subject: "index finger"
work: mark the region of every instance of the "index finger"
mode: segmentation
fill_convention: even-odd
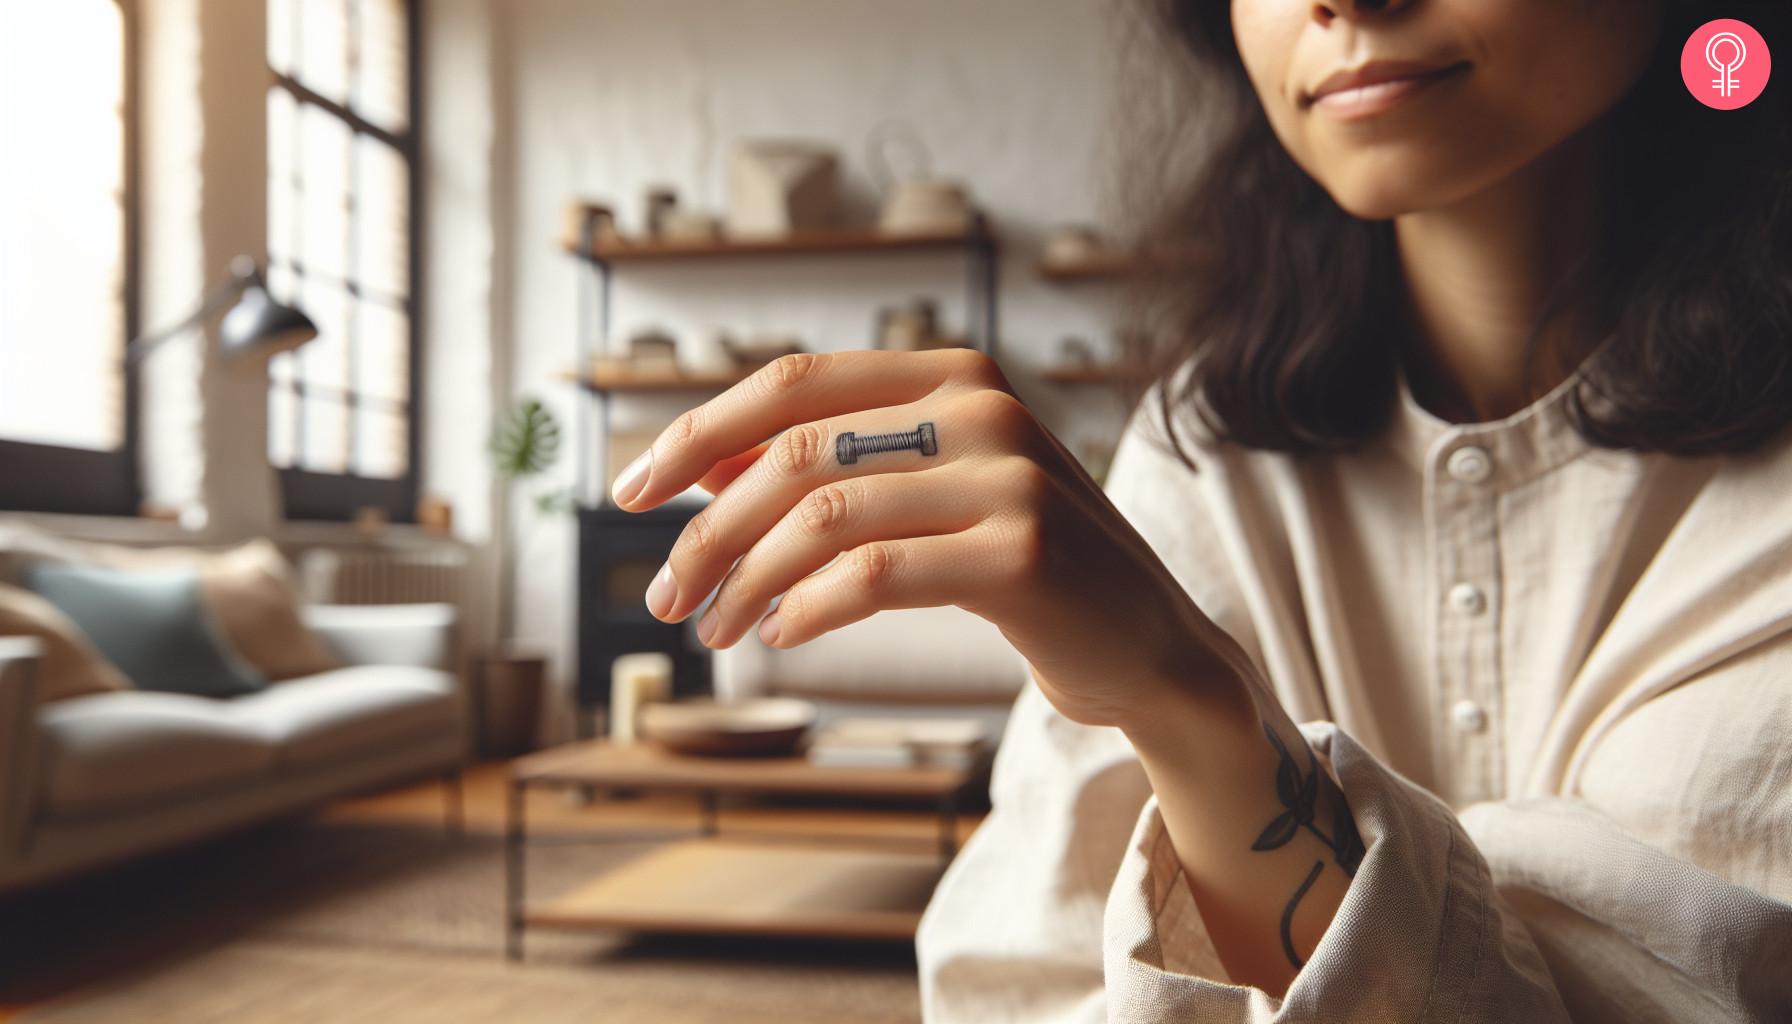
[[[955,380],[1006,387],[989,356],[965,349],[921,352],[858,351],[826,354],[802,353],[780,357],[710,401],[683,414],[615,478],[611,498],[627,511],[643,511],[668,500],[708,476],[717,464],[755,448],[782,430],[812,420],[915,401]]]

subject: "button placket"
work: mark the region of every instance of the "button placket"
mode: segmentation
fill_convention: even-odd
[[[1437,704],[1442,763],[1449,775],[1453,799],[1463,802],[1495,798],[1498,772],[1494,710],[1498,692],[1497,617],[1487,614],[1490,605],[1489,588],[1497,584],[1498,540],[1495,493],[1489,483],[1496,471],[1492,452],[1478,443],[1447,444],[1439,449],[1432,476],[1437,562],[1432,568],[1439,605],[1435,610],[1437,653],[1440,687]]]

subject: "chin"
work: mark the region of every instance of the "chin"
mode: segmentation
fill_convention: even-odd
[[[1483,184],[1482,175],[1467,173],[1464,169],[1424,155],[1411,154],[1390,154],[1356,162],[1343,173],[1335,173],[1319,179],[1322,186],[1339,206],[1354,217],[1366,220],[1384,220],[1410,213],[1449,206],[1471,194]]]

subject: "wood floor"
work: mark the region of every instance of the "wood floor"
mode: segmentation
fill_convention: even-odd
[[[940,824],[936,809],[925,803],[868,805],[861,801],[846,802],[805,799],[724,799],[720,805],[719,833],[861,838],[881,842],[929,844],[937,842]],[[482,762],[469,767],[460,780],[458,801],[453,787],[433,780],[386,792],[337,802],[318,812],[325,821],[434,830],[444,828],[449,807],[458,806],[460,826],[472,833],[501,834],[505,824],[507,762]],[[528,791],[526,809],[531,835],[689,836],[699,827],[699,807],[696,798],[673,794],[580,793],[542,788]],[[958,818],[958,837],[962,843],[981,821],[983,810],[971,809]],[[6,1024],[27,1007],[0,1003],[0,1024]]]

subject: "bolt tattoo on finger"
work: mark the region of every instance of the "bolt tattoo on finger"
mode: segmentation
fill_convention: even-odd
[[[917,450],[924,456],[935,456],[938,450],[934,423],[924,421],[913,432],[902,432],[861,437],[852,432],[843,433],[837,438],[836,452],[839,463],[843,465],[854,465],[861,456],[890,451]]]

